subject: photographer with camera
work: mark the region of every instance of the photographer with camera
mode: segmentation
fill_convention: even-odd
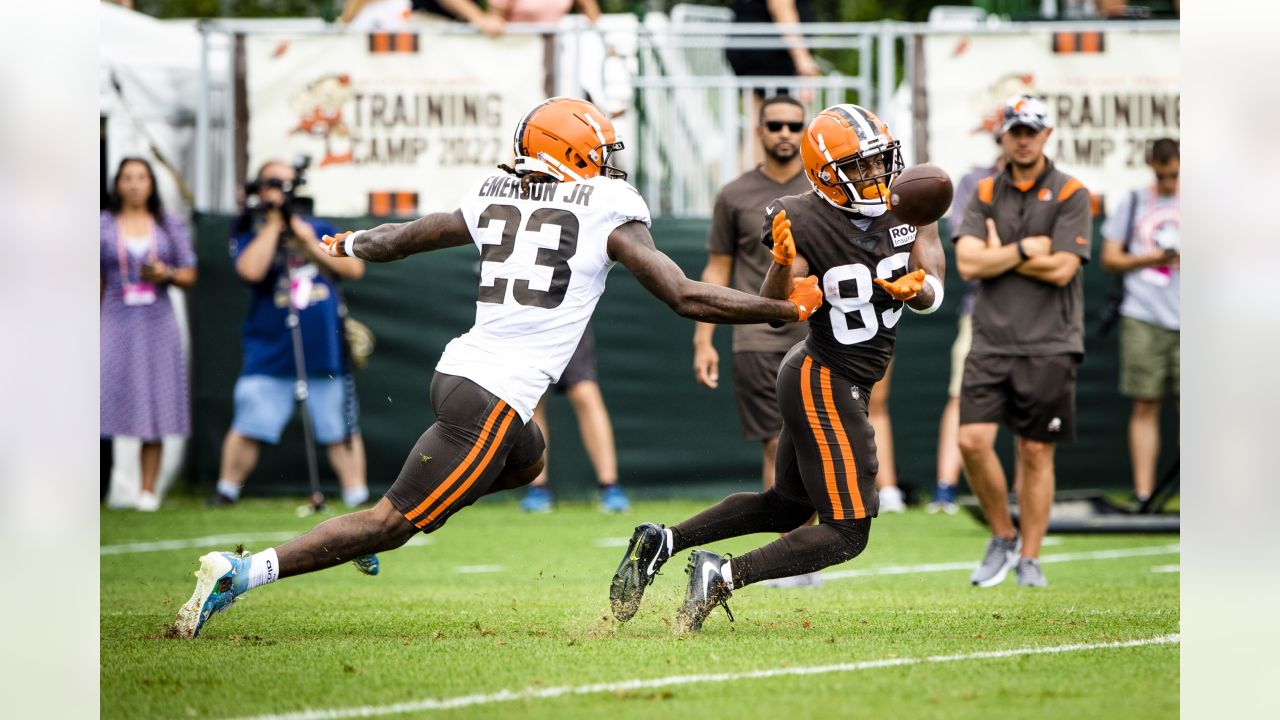
[[[280,161],[268,161],[259,169],[256,179],[246,186],[246,207],[233,226],[230,249],[238,276],[251,288],[252,300],[243,328],[243,364],[234,392],[235,408],[233,423],[224,440],[217,490],[209,505],[230,505],[238,501],[245,479],[257,464],[261,442],[276,444],[297,403],[305,402],[309,417],[303,417],[308,443],[308,464],[315,484],[314,460],[311,456],[312,427],[315,441],[326,447],[329,462],[340,480],[344,504],[355,507],[368,499],[363,442],[357,424],[357,405],[346,352],[338,281],[360,279],[364,273],[363,261],[352,258],[331,258],[320,249],[319,238],[337,229],[302,212],[307,205],[294,194],[307,163],[292,166]],[[313,498],[317,510],[322,501]]]
[[[1155,184],[1131,192],[1102,226],[1104,242],[1101,266],[1109,272],[1123,274],[1122,292],[1112,299],[1120,330],[1120,392],[1135,401],[1128,431],[1136,502],[1146,502],[1154,488],[1160,444],[1160,402],[1167,391],[1177,401],[1180,394],[1180,222],[1179,183],[1180,153],[1178,141],[1164,137],[1151,144],[1147,161],[1155,176]]]

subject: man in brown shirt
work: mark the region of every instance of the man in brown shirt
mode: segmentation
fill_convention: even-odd
[[[1042,150],[1052,131],[1045,102],[1029,96],[1017,96],[1006,102],[999,140],[1009,163],[1001,173],[982,181],[955,234],[957,269],[964,280],[981,279],[973,313],[973,339],[961,387],[959,442],[967,475],[993,531],[983,561],[970,579],[972,584],[989,588],[1000,583],[1014,566],[1020,586],[1046,586],[1037,556],[1048,524],[1054,489],[1054,451],[1056,443],[1075,440],[1075,386],[1077,366],[1083,355],[1083,307],[1081,265],[1090,259],[1090,195],[1079,181],[1055,169]],[[1007,483],[993,444],[1001,421],[1015,434],[1023,480],[1019,499],[1021,536],[1015,531],[1007,504]]]
[[[767,206],[778,197],[800,194],[810,189],[800,158],[799,141],[806,119],[803,105],[788,95],[776,95],[763,101],[755,134],[764,152],[764,162],[724,186],[716,198],[708,242],[708,261],[700,280],[756,294],[773,260],[768,248],[760,242],[760,230]],[[782,421],[775,388],[778,367],[788,350],[806,337],[807,327],[797,322],[773,329],[766,324],[734,326],[732,343],[734,388],[744,438],[762,443],[762,479],[764,490],[773,486],[775,458]],[[715,324],[696,323],[693,340],[695,381],[713,390],[718,387],[719,356],[712,343]],[[818,573],[771,582],[778,585],[820,585]]]

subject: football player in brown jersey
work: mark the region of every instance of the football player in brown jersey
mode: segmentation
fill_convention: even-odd
[[[777,540],[732,559],[698,548],[690,554],[688,590],[676,620],[681,631],[697,631],[716,604],[724,606],[732,591],[759,581],[811,572],[852,559],[866,547],[871,520],[878,513],[876,446],[866,410],[870,394],[892,357],[896,332],[904,305],[917,313],[933,313],[942,303],[945,259],[935,223],[917,228],[895,217],[889,205],[889,188],[903,167],[899,144],[879,117],[861,107],[842,103],[825,110],[810,122],[802,137],[801,153],[812,192],[780,198],[767,207],[762,240],[771,247],[774,261],[760,291],[764,297],[785,297],[795,277],[813,274],[820,277],[826,305],[809,319],[809,335],[787,353],[778,371],[777,394],[784,421],[777,454],[775,485],[766,491],[738,493],[670,528],[648,522],[638,527],[611,584],[611,606],[619,621],[631,618],[658,569],[673,553],[730,537],[763,532],[788,533]],[[815,509],[820,519],[818,525],[804,525]]]

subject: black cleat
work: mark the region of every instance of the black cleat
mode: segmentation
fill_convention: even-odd
[[[646,523],[636,527],[623,558],[613,577],[610,588],[610,605],[615,618],[621,622],[631,619],[638,610],[645,590],[653,581],[659,570],[670,556],[666,543],[666,534],[663,526],[651,523]]]
[[[727,604],[727,600],[731,597],[731,592],[725,579],[722,574],[722,567],[725,562],[725,557],[703,550],[694,550],[690,556],[689,564],[686,570],[690,577],[685,599],[677,614],[677,630],[682,633],[696,632],[700,630],[705,620],[717,605],[723,607],[731,622],[735,619]]]

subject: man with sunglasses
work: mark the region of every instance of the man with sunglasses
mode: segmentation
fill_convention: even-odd
[[[1120,392],[1134,402],[1128,429],[1135,499],[1140,503],[1149,499],[1153,491],[1160,448],[1160,404],[1167,391],[1177,402],[1180,392],[1180,270],[1179,143],[1175,140],[1163,137],[1152,144],[1147,159],[1157,182],[1128,195],[1100,228],[1105,239],[1101,266],[1110,272],[1124,274],[1124,296],[1120,306]]]
[[[809,191],[799,151],[800,136],[805,124],[805,110],[799,101],[786,94],[769,97],[762,104],[755,133],[764,152],[764,162],[724,186],[716,198],[708,240],[708,261],[700,279],[705,282],[756,294],[772,261],[769,250],[760,243],[760,226],[765,210],[774,199]],[[734,391],[744,439],[761,443],[763,488],[767,491],[774,483],[774,463],[782,421],[775,388],[777,369],[787,351],[806,336],[807,328],[795,322],[775,329],[765,325],[734,325],[732,339]],[[717,389],[719,378],[719,356],[713,344],[714,324],[696,323],[693,340],[695,381],[708,388]],[[798,584],[808,586],[820,583],[820,575],[814,573],[778,581],[778,585]]]

